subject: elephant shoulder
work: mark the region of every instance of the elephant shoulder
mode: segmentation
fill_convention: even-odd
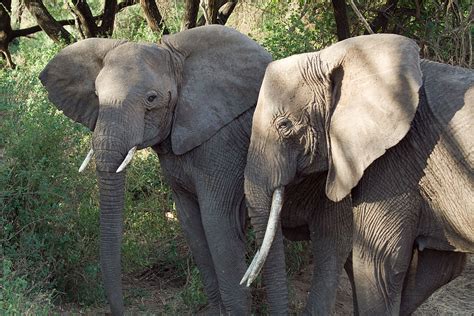
[[[474,154],[470,152],[474,149],[474,126],[472,123],[474,120],[474,70],[424,60],[421,64],[421,68],[423,73],[423,82],[426,96],[427,106],[434,117],[438,126],[441,126],[446,137],[450,138],[462,152],[462,156],[469,160],[471,167],[474,163],[472,162]]]
[[[449,122],[455,112],[461,111],[465,111],[465,114],[473,115],[474,99],[474,70],[423,60],[421,64],[421,68],[423,73],[423,83],[429,107],[441,122]]]

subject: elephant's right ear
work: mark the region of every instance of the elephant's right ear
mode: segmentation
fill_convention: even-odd
[[[254,41],[237,31],[221,25],[209,25],[195,28],[162,38],[162,42],[171,50],[180,52],[184,56],[183,75],[178,99],[174,115],[174,121],[171,133],[171,140],[173,152],[178,155],[184,154],[208,140],[222,128],[247,110],[255,106],[266,67],[271,61],[271,55]]]
[[[80,123],[93,130],[95,126],[98,114],[99,106],[98,98],[95,92],[95,80],[103,65],[103,60],[107,53],[116,47],[126,42],[124,41],[108,39],[91,38],[77,42],[61,50],[47,65],[40,74],[39,78],[47,90],[50,101],[67,116],[75,121]]]
[[[320,52],[320,61],[325,65],[332,84],[332,113],[330,120],[328,133],[329,147],[329,170],[326,185],[326,195],[333,201],[339,201],[349,194],[361,178],[366,168],[389,148],[397,144],[408,132],[417,109],[419,101],[419,90],[422,84],[422,75],[420,67],[419,48],[413,40],[402,36],[391,34],[376,34],[357,37],[342,41]]]

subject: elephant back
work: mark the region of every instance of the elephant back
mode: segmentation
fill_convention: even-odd
[[[421,68],[423,73],[423,81],[428,109],[432,113],[437,125],[442,129],[442,133],[452,148],[459,161],[465,160],[472,175],[474,163],[474,157],[470,152],[474,146],[474,108],[474,71],[469,69],[423,60],[421,64]]]

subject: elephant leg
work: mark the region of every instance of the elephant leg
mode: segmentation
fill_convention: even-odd
[[[220,315],[224,310],[219,290],[218,280],[216,275],[212,258],[202,224],[199,207],[195,198],[190,193],[179,191],[173,191],[173,195],[177,210],[179,220],[183,230],[184,235],[191,250],[195,262],[202,276],[204,287],[210,307],[206,310],[206,315]]]
[[[243,228],[244,224],[245,208],[244,197],[243,193],[232,192],[236,186],[221,180],[220,185],[213,186],[212,190],[205,190],[199,199],[202,221],[207,240],[212,257],[219,285],[220,293],[222,300],[227,312],[233,315],[242,315],[249,314],[250,310],[250,298],[248,288],[243,285],[239,285],[240,281],[246,270],[245,261],[245,245]]]
[[[465,266],[467,257],[465,253],[454,252],[450,251],[441,251],[429,249],[425,249],[421,251],[414,249],[410,269],[406,277],[403,290],[401,304],[401,315],[408,315],[415,311],[417,307],[421,305],[432,293],[442,286],[446,284],[461,274]]]
[[[339,279],[346,261],[349,255],[352,244],[352,213],[349,198],[337,203],[327,201],[325,209],[314,217],[310,226],[314,267],[311,287],[305,310],[305,314],[316,315],[330,315],[333,311]]]
[[[360,315],[399,315],[401,295],[405,277],[409,267],[412,254],[412,247],[415,237],[417,221],[417,216],[404,207],[404,203],[396,198],[359,205],[354,209],[353,263],[354,275],[359,311]]]
[[[354,279],[354,275],[352,257],[352,251],[344,264],[344,268],[347,274],[351,287],[352,292],[353,304],[354,315],[357,316],[358,314],[358,307],[355,283]]]

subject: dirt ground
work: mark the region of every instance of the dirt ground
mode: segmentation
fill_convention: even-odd
[[[129,276],[125,277],[124,284],[125,299],[127,315],[189,315],[180,294],[186,281],[169,279],[165,275],[155,276],[143,278]],[[468,264],[463,274],[433,294],[414,314],[415,316],[436,315],[474,315],[474,254],[468,258]],[[299,315],[304,307],[309,286],[310,275],[312,267],[308,266],[290,280],[291,315]],[[347,277],[344,273],[338,289],[336,302],[335,315],[353,315],[351,288]],[[62,315],[82,314],[89,315],[105,315],[109,309],[105,306],[93,308],[82,308],[70,305],[60,307],[56,312]]]

